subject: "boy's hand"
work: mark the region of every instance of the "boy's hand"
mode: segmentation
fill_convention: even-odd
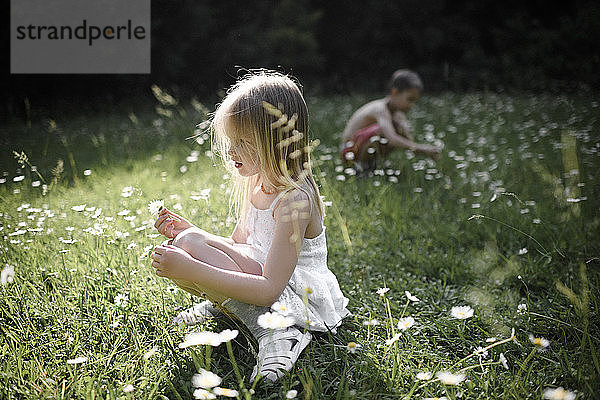
[[[155,247],[154,251],[151,255],[152,261],[151,265],[156,269],[156,275],[163,277],[174,279],[188,279],[193,266],[194,260],[191,255],[181,248],[171,245],[160,245]]]
[[[431,159],[438,161],[441,155],[441,149],[437,147],[429,145],[421,145],[421,147],[417,149],[423,154],[427,156],[433,158]]]
[[[168,238],[174,238],[181,232],[186,229],[195,226],[182,217],[175,213],[163,207],[159,213],[159,216],[156,221],[154,225],[159,232],[160,233]]]

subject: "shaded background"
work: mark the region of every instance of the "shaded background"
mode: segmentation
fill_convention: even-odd
[[[422,76],[427,91],[512,90],[557,91],[596,90],[600,82],[600,6],[597,1],[580,0],[553,5],[542,0],[524,1],[459,0],[341,1],[294,0],[245,2],[233,0],[210,1],[156,0],[152,2],[152,73],[148,75],[10,75],[8,24],[9,13],[5,12],[5,36],[2,41],[3,98],[0,104],[0,119],[5,120],[24,114],[24,104],[26,97],[33,108],[54,109],[93,107],[98,104],[118,106],[124,102],[141,101],[151,96],[150,86],[155,83],[180,97],[196,96],[209,103],[218,97],[219,91],[233,83],[241,68],[269,67],[298,76],[309,92],[327,94],[383,91],[390,75],[396,69],[406,67],[414,69]]]

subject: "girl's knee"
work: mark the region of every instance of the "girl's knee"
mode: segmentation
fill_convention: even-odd
[[[190,252],[206,245],[207,233],[197,228],[188,228],[176,236],[172,241],[172,245],[179,247],[188,252]]]

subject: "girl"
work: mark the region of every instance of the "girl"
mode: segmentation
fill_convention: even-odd
[[[346,308],[348,301],[341,292],[336,278],[327,267],[327,249],[323,221],[324,211],[318,188],[312,176],[310,157],[311,147],[308,132],[308,110],[300,89],[289,77],[276,73],[263,71],[245,77],[230,89],[215,113],[212,122],[213,146],[228,168],[236,170],[232,207],[240,217],[231,237],[227,238],[214,235],[196,227],[180,216],[166,209],[162,210],[155,224],[159,232],[172,240],[155,248],[152,264],[158,276],[169,278],[182,288],[195,295],[205,295],[214,303],[243,322],[259,342],[258,361],[250,380],[258,374],[274,381],[289,371],[312,337],[308,330],[321,331],[334,330],[349,313]],[[294,326],[272,332],[256,323],[258,316],[265,313],[276,301],[278,310],[285,310],[294,320]]]

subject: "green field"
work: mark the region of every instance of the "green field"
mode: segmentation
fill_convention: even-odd
[[[542,399],[546,390],[562,387],[583,399],[600,397],[600,318],[598,314],[600,266],[600,103],[591,93],[575,96],[482,93],[433,95],[422,98],[409,116],[419,142],[444,143],[443,157],[436,163],[407,152],[397,152],[370,175],[357,176],[340,163],[337,148],[343,125],[354,109],[370,98],[365,96],[308,98],[313,138],[321,140],[314,154],[316,175],[325,200],[330,269],[336,274],[354,317],[345,320],[337,335],[316,335],[290,375],[276,383],[258,382],[253,399],[281,399],[293,388],[301,399],[418,399],[445,396],[449,399]],[[75,398],[192,399],[191,376],[203,367],[223,377],[222,387],[239,390],[240,399],[252,396],[241,387],[226,346],[177,348],[191,331],[235,329],[234,321],[219,320],[184,328],[171,322],[176,314],[199,300],[154,275],[146,251],[161,242],[146,207],[149,201],[158,198],[205,230],[229,236],[236,221],[228,217],[228,178],[218,160],[210,158],[210,138],[189,139],[212,105],[172,104],[163,98],[163,103],[52,115],[34,112],[28,120],[15,120],[0,127],[4,145],[0,154],[0,265],[4,276],[0,291],[0,399]],[[255,343],[244,329],[230,345],[246,389],[254,363]],[[458,385],[442,384],[435,374],[446,370],[465,377]],[[451,315],[452,307],[465,305],[475,310],[472,317],[458,320]],[[397,322],[410,315],[415,324],[401,332]],[[431,372],[431,379],[418,380],[421,372]],[[409,301],[405,290],[421,301]]]

